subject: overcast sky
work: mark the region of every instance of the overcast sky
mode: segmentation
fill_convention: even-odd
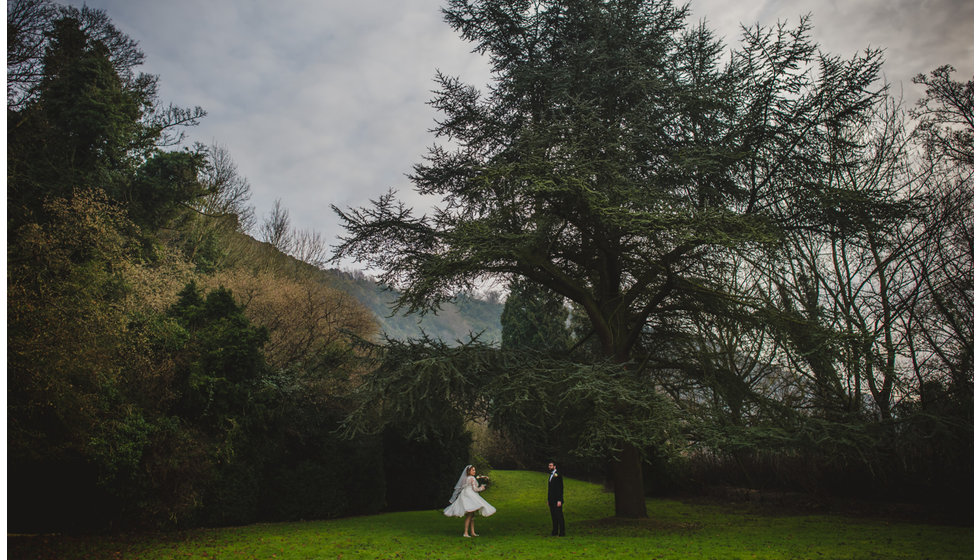
[[[294,229],[314,228],[332,245],[342,231],[329,205],[360,206],[393,187],[407,200],[414,200],[406,175],[434,140],[429,132],[437,115],[428,105],[436,69],[482,87],[490,79],[483,61],[442,20],[439,0],[87,0],[87,6],[105,10],[119,29],[138,41],[147,58],[142,70],[160,76],[160,101],[186,107],[201,106],[209,114],[199,126],[189,130],[189,140],[224,145],[253,189],[252,201],[260,223],[268,214],[277,198],[288,211]],[[794,25],[804,13],[812,14],[813,36],[825,52],[849,57],[870,46],[885,49],[884,76],[908,103],[923,93],[910,78],[948,63],[958,69],[953,78],[962,81],[973,78],[974,9],[972,0],[692,0],[692,23],[703,17],[718,36],[735,43],[740,35],[739,24],[765,26],[787,20]]]

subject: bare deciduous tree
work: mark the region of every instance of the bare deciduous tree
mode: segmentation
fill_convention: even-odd
[[[311,228],[307,228],[293,232],[292,237],[293,241],[292,246],[291,256],[318,268],[322,268],[330,258],[328,246],[321,233]]]
[[[926,97],[919,101],[913,115],[920,120],[916,133],[925,149],[926,164],[931,173],[924,183],[926,194],[926,210],[915,231],[923,241],[921,249],[910,257],[916,270],[920,289],[915,302],[916,308],[909,334],[910,343],[915,347],[915,370],[922,388],[931,380],[938,380],[952,391],[972,400],[974,299],[973,289],[974,217],[974,94],[973,79],[959,83],[950,78],[953,68],[947,65],[934,70],[929,77],[918,75],[914,81],[927,86]]]
[[[281,252],[288,254],[290,253],[293,245],[293,236],[290,226],[289,211],[281,206],[281,200],[277,199],[275,202],[272,210],[260,228],[261,240],[268,243]]]
[[[251,197],[251,188],[248,180],[239,174],[238,167],[225,147],[215,143],[206,147],[198,145],[198,149],[207,154],[207,161],[201,173],[201,182],[208,194],[198,200],[196,209],[203,214],[214,217],[225,218],[234,218],[238,231],[249,232],[255,225],[254,207],[248,204]]]

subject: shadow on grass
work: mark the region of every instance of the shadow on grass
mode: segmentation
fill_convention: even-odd
[[[667,533],[671,534],[690,535],[699,531],[703,528],[703,524],[692,522],[680,522],[666,521],[653,518],[633,519],[609,517],[600,519],[580,522],[575,524],[579,530],[587,532],[606,533],[621,533],[634,534],[638,536],[645,536],[651,533],[663,534]]]

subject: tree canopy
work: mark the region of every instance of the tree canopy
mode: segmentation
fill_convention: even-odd
[[[8,228],[42,214],[45,198],[70,196],[75,188],[99,188],[116,200],[131,205],[136,222],[154,229],[173,216],[174,208],[204,194],[197,177],[204,159],[198,153],[161,151],[182,139],[181,127],[196,124],[205,114],[201,108],[162,107],[157,100],[157,77],[134,72],[144,58],[136,43],[118,31],[101,10],[57,6],[41,0],[21,0],[8,4]]]

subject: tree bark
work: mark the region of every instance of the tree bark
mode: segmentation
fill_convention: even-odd
[[[646,518],[647,516],[641,460],[639,450],[633,446],[628,445],[614,457],[612,462],[615,502],[615,516],[623,518]]]

